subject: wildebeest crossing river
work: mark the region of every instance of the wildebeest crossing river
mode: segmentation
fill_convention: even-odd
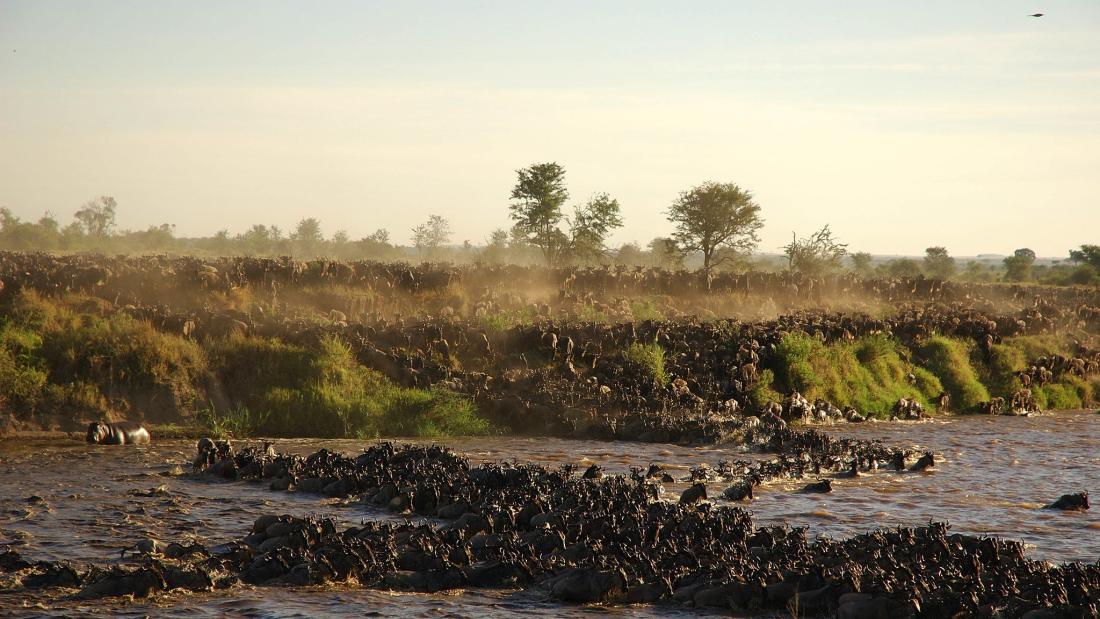
[[[1094,562],[1100,559],[1100,512],[1054,512],[1040,508],[1062,494],[1100,488],[1100,414],[1069,412],[1030,418],[956,417],[921,423],[886,423],[837,426],[836,433],[884,440],[887,444],[933,451],[942,458],[932,472],[902,475],[885,469],[857,478],[835,478],[832,495],[797,493],[807,480],[768,483],[748,506],[758,523],[781,523],[809,527],[809,534],[842,537],[880,527],[922,525],[932,519],[951,523],[952,532],[999,536],[1025,542],[1030,556],[1054,562]],[[377,518],[401,518],[362,503],[303,493],[272,493],[264,485],[242,482],[223,483],[184,476],[194,452],[194,441],[156,441],[151,446],[127,448],[89,446],[77,441],[8,440],[0,443],[0,542],[31,560],[69,560],[79,564],[127,564],[135,560],[119,553],[148,538],[170,541],[196,540],[211,546],[235,539],[262,513],[326,514],[346,526]],[[374,612],[384,616],[511,616],[522,613],[558,616],[592,611],[558,604],[536,589],[525,591],[466,590],[444,594],[397,594],[347,587],[240,587],[208,593],[171,593],[133,602],[125,598],[80,602],[54,588],[31,593],[0,582],[0,611],[15,614],[322,616],[344,616],[353,604],[356,614]],[[625,474],[631,468],[661,463],[678,481],[664,484],[665,497],[674,500],[687,485],[688,469],[752,455],[728,446],[703,447],[530,438],[497,437],[442,440],[475,463],[514,460],[547,465],[599,463],[608,473]],[[357,452],[374,441],[324,440],[278,440],[276,449],[305,454],[323,447],[349,453]],[[630,608],[632,613],[690,613],[690,608]],[[721,492],[713,492],[712,500],[722,503]]]

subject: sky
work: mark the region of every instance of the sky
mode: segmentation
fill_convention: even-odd
[[[50,212],[66,223],[83,202],[104,194],[117,198],[119,227],[135,229],[171,222],[180,237],[241,232],[257,222],[290,229],[303,217],[318,217],[327,236],[344,229],[354,240],[385,227],[396,242],[407,242],[411,228],[437,213],[451,220],[455,242],[483,243],[493,228],[509,227],[508,200],[518,167],[553,160],[565,166],[572,206],[604,191],[621,201],[625,225],[611,241],[646,243],[672,231],[664,212],[680,192],[705,181],[732,182],[753,191],[765,221],[759,249],[767,253],[826,224],[854,251],[915,256],[933,244],[962,256],[1030,247],[1043,256],[1064,256],[1075,245],[1100,242],[1100,1],[979,0],[742,2],[738,1],[372,2],[0,0],[0,204],[26,220]]]

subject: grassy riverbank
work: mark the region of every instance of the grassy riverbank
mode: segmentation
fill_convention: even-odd
[[[1010,337],[994,345],[988,359],[971,341],[935,335],[929,338],[913,351],[895,339],[879,334],[862,337],[850,342],[825,343],[806,334],[789,334],[783,338],[763,384],[757,389],[756,400],[778,399],[795,388],[810,400],[822,398],[842,407],[851,405],[861,412],[880,418],[889,417],[892,406],[901,398],[917,399],[929,411],[934,411],[936,397],[945,390],[951,397],[951,410],[955,412],[974,412],[978,405],[995,397],[1011,398],[1023,385],[1015,373],[1022,370],[1039,357],[1055,355],[1072,356],[1066,339],[1050,335]],[[1051,383],[1030,387],[1038,406],[1044,409],[1078,409],[1095,404],[1100,398],[1100,376],[1085,378],[1064,374]]]
[[[274,338],[236,336],[199,342],[157,331],[147,323],[120,312],[102,312],[94,299],[74,297],[55,300],[24,291],[6,309],[0,329],[0,392],[3,396],[2,409],[10,428],[52,428],[74,431],[87,419],[141,418],[153,423],[204,426],[214,433],[244,435],[346,437],[405,436],[430,437],[487,433],[490,428],[468,399],[448,391],[404,388],[357,362],[346,344],[335,338],[325,338],[313,345],[291,345]]]
[[[441,388],[409,388],[360,362],[347,342],[334,335],[295,338],[295,342],[250,334],[193,339],[160,330],[99,298],[83,296],[44,297],[27,290],[11,297],[0,311],[0,431],[46,429],[77,431],[90,419],[140,419],[149,423],[226,435],[345,437],[365,438],[387,436],[433,437],[484,434],[493,430],[470,398]],[[1042,356],[1073,356],[1068,339],[1050,335],[1006,338],[984,352],[971,341],[934,335],[909,348],[893,337],[878,333],[827,344],[811,335],[795,332],[785,335],[760,369],[761,379],[749,397],[756,406],[782,399],[795,388],[810,400],[822,398],[838,406],[853,406],[863,414],[886,419],[899,398],[915,398],[930,412],[942,390],[950,394],[952,412],[969,412],[994,397],[1010,398],[1022,385],[1016,374]],[[1046,385],[1031,387],[1034,398],[1042,408],[1065,409],[1088,407],[1100,399],[1100,375],[1085,379],[1065,373]],[[667,388],[674,379],[675,357],[653,342],[607,353],[622,356],[623,368],[651,377],[656,388]],[[483,316],[487,332],[508,330],[524,317]],[[555,364],[531,354],[531,363]],[[533,416],[531,425],[545,422]]]

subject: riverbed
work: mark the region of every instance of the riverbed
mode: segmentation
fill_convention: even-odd
[[[835,479],[832,495],[796,493],[808,480],[770,483],[756,493],[756,501],[740,504],[754,513],[757,523],[782,523],[808,527],[810,535],[846,536],[880,527],[921,525],[931,519],[950,522],[953,531],[1022,540],[1032,557],[1055,562],[1100,561],[1100,512],[1057,512],[1040,509],[1063,493],[1100,489],[1100,415],[1080,411],[1033,417],[954,417],[916,423],[873,423],[828,427],[829,432],[937,453],[936,468],[917,474],[882,470],[857,478]],[[70,560],[79,564],[124,562],[119,553],[144,538],[217,544],[240,537],[260,513],[326,514],[349,526],[365,519],[394,517],[354,501],[269,491],[264,484],[196,479],[185,474],[194,451],[194,440],[156,441],[148,447],[89,446],[77,440],[27,439],[0,441],[0,545],[9,545],[31,560]],[[380,616],[653,615],[689,615],[695,612],[679,608],[562,608],[537,590],[523,592],[474,590],[431,595],[385,593],[354,588],[261,589],[241,588],[206,594],[171,593],[152,600],[77,602],[48,591],[33,597],[4,591],[0,580],[0,615],[71,614],[130,616],[347,616],[352,606],[355,614]],[[614,475],[659,462],[680,479],[698,465],[718,466],[720,461],[766,457],[728,446],[688,447],[672,445],[514,437],[490,437],[441,440],[476,463],[508,460],[585,467],[595,462]],[[322,447],[354,454],[375,441],[297,439],[275,441],[277,450],[306,454]],[[664,484],[666,498],[675,499],[687,483]],[[712,498],[721,496],[722,484],[713,485]]]

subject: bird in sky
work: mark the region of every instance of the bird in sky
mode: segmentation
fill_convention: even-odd
[[[1043,16],[1045,14],[1041,13],[1035,13],[1037,14],[1032,14],[1031,17],[1033,17],[1038,18]]]

